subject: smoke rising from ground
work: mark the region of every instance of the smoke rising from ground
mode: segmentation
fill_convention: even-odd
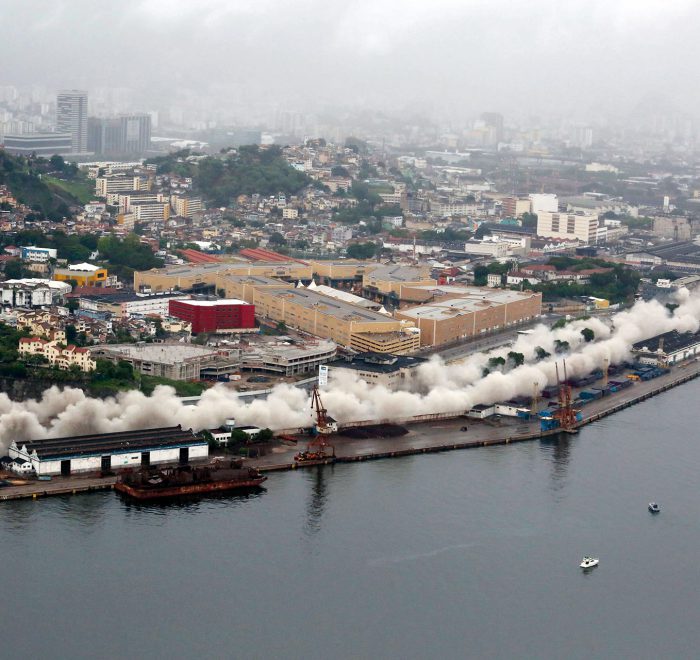
[[[555,331],[541,324],[530,335],[522,335],[510,346],[472,355],[459,362],[446,364],[436,356],[420,367],[411,391],[392,391],[380,385],[371,385],[350,374],[338,371],[321,395],[330,415],[342,422],[370,419],[400,419],[423,414],[464,411],[479,403],[492,403],[532,393],[536,382],[538,389],[556,382],[555,363],[565,356],[569,376],[581,376],[603,366],[606,360],[610,365],[629,359],[631,344],[670,330],[697,331],[700,327],[700,294],[691,294],[684,288],[676,296],[677,307],[673,313],[657,301],[636,303],[631,309],[614,314],[611,326],[596,318],[574,321]],[[0,394],[0,449],[4,454],[11,441],[118,431],[180,424],[195,431],[218,426],[232,416],[239,423],[279,429],[290,429],[309,426],[312,420],[308,391],[288,385],[277,385],[267,399],[243,403],[232,390],[220,385],[205,391],[197,405],[184,405],[171,387],[159,386],[149,398],[136,390],[103,400],[89,397],[80,389],[51,387],[44,392],[40,400],[12,401],[4,394]],[[525,364],[515,368],[501,367],[484,376],[490,357],[506,357],[510,351],[524,354]],[[595,331],[595,341],[586,344],[581,332],[585,327]],[[563,354],[556,354],[556,341],[569,343],[569,350]],[[551,353],[550,357],[538,361],[537,347]]]

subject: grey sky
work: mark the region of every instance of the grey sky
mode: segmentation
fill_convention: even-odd
[[[699,48],[695,33],[700,21],[700,3],[693,0],[399,0],[128,0],[1,0],[0,15],[3,37],[0,41],[0,84],[40,84],[56,87],[124,86],[163,97],[176,86],[221,96],[246,94],[252,100],[307,99],[307,104],[331,102],[393,108],[414,107],[437,112],[445,106],[471,112],[487,109],[540,113],[558,107],[563,113],[600,107],[607,111],[626,111],[648,93],[668,95],[692,115],[697,97],[694,70]]]

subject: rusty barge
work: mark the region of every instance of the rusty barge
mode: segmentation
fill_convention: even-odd
[[[194,466],[188,465],[157,470],[147,470],[122,475],[114,485],[115,490],[129,497],[139,500],[161,499],[255,489],[260,487],[267,477],[262,475],[255,468],[243,468],[240,461],[233,461],[229,466]]]

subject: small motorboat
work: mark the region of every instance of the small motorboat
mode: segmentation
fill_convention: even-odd
[[[589,569],[595,567],[599,564],[599,558],[596,558],[587,556],[583,558],[583,559],[580,565],[581,569]]]
[[[659,513],[660,511],[660,506],[656,503],[655,502],[651,502],[648,506],[649,511],[653,513]]]

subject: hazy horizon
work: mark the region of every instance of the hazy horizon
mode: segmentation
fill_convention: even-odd
[[[252,110],[264,105],[318,113],[329,107],[352,107],[456,119],[489,110],[513,117],[535,114],[568,116],[572,119],[626,115],[644,99],[694,116],[697,92],[687,82],[695,48],[691,35],[700,18],[700,4],[682,0],[671,3],[654,0],[585,1],[512,3],[505,0],[434,0],[430,3],[401,0],[360,0],[350,3],[303,0],[292,5],[276,0],[129,0],[103,6],[84,0],[5,0],[0,9],[0,18],[7,29],[0,44],[0,56],[5,64],[0,84],[46,86],[50,88],[126,88],[130,99],[145,107],[166,104],[180,98],[216,112],[222,107]]]

